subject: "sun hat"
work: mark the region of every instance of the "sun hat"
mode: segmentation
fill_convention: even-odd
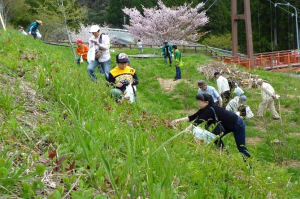
[[[41,20],[36,20],[36,21],[39,25],[43,26],[43,24]]]
[[[204,80],[200,80],[198,83],[199,88],[200,87],[208,85],[207,84]]]
[[[94,32],[98,32],[100,29],[101,28],[97,25],[92,25],[89,32],[92,33]]]
[[[82,40],[77,40],[76,44],[81,43],[83,43]]]
[[[243,94],[240,98],[243,104],[246,103],[247,99],[248,98],[244,95]]]
[[[121,63],[125,63],[129,62],[129,59],[127,54],[123,53],[119,53],[116,57],[116,62]]]

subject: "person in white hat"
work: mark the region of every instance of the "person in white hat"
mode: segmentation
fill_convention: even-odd
[[[100,70],[98,71],[104,73],[106,80],[108,79],[109,73],[111,69],[110,65],[110,61],[111,57],[109,49],[110,49],[110,40],[109,36],[104,34],[100,34],[100,27],[97,25],[92,25],[90,29],[90,33],[94,34],[93,35],[89,40],[89,49],[94,48],[95,48],[96,55],[99,52],[100,55],[98,59],[96,56],[95,60],[90,62],[87,68],[88,75],[93,79],[91,80],[96,81],[97,78],[94,73],[95,72],[95,68],[100,64],[101,68],[97,69]]]
[[[274,121],[275,120],[279,120],[280,118],[280,117],[277,112],[274,105],[274,99],[277,99],[274,88],[268,83],[264,82],[262,79],[258,79],[257,82],[261,89],[261,93],[262,99],[263,101],[259,104],[257,116],[259,117],[263,117],[266,108],[267,106],[270,110],[273,116]]]

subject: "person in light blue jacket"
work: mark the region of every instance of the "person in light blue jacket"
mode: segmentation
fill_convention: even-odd
[[[43,24],[41,20],[36,20],[35,22],[31,23],[27,31],[29,35],[31,34],[34,38],[35,39],[37,38],[37,34],[39,26],[39,25],[43,26]]]

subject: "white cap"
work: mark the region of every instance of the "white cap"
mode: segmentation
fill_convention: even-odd
[[[259,80],[258,78],[256,82],[258,83],[263,81],[260,77]]]
[[[92,33],[94,32],[98,32],[100,29],[101,28],[97,25],[92,25],[89,32]]]

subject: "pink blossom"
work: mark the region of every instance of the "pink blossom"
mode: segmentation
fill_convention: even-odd
[[[197,28],[202,27],[209,21],[206,15],[205,11],[198,13],[198,12],[204,5],[204,3],[200,3],[194,8],[191,7],[191,3],[186,5],[186,3],[182,6],[169,8],[164,5],[161,0],[158,0],[158,6],[151,8],[145,8],[142,4],[143,11],[143,15],[135,8],[126,8],[122,9],[124,13],[130,17],[130,25],[125,25],[125,26],[136,40],[141,39],[144,44],[152,44],[161,45],[164,41],[168,41],[173,44],[177,44],[182,43],[189,41],[197,41],[204,33],[199,32]]]

